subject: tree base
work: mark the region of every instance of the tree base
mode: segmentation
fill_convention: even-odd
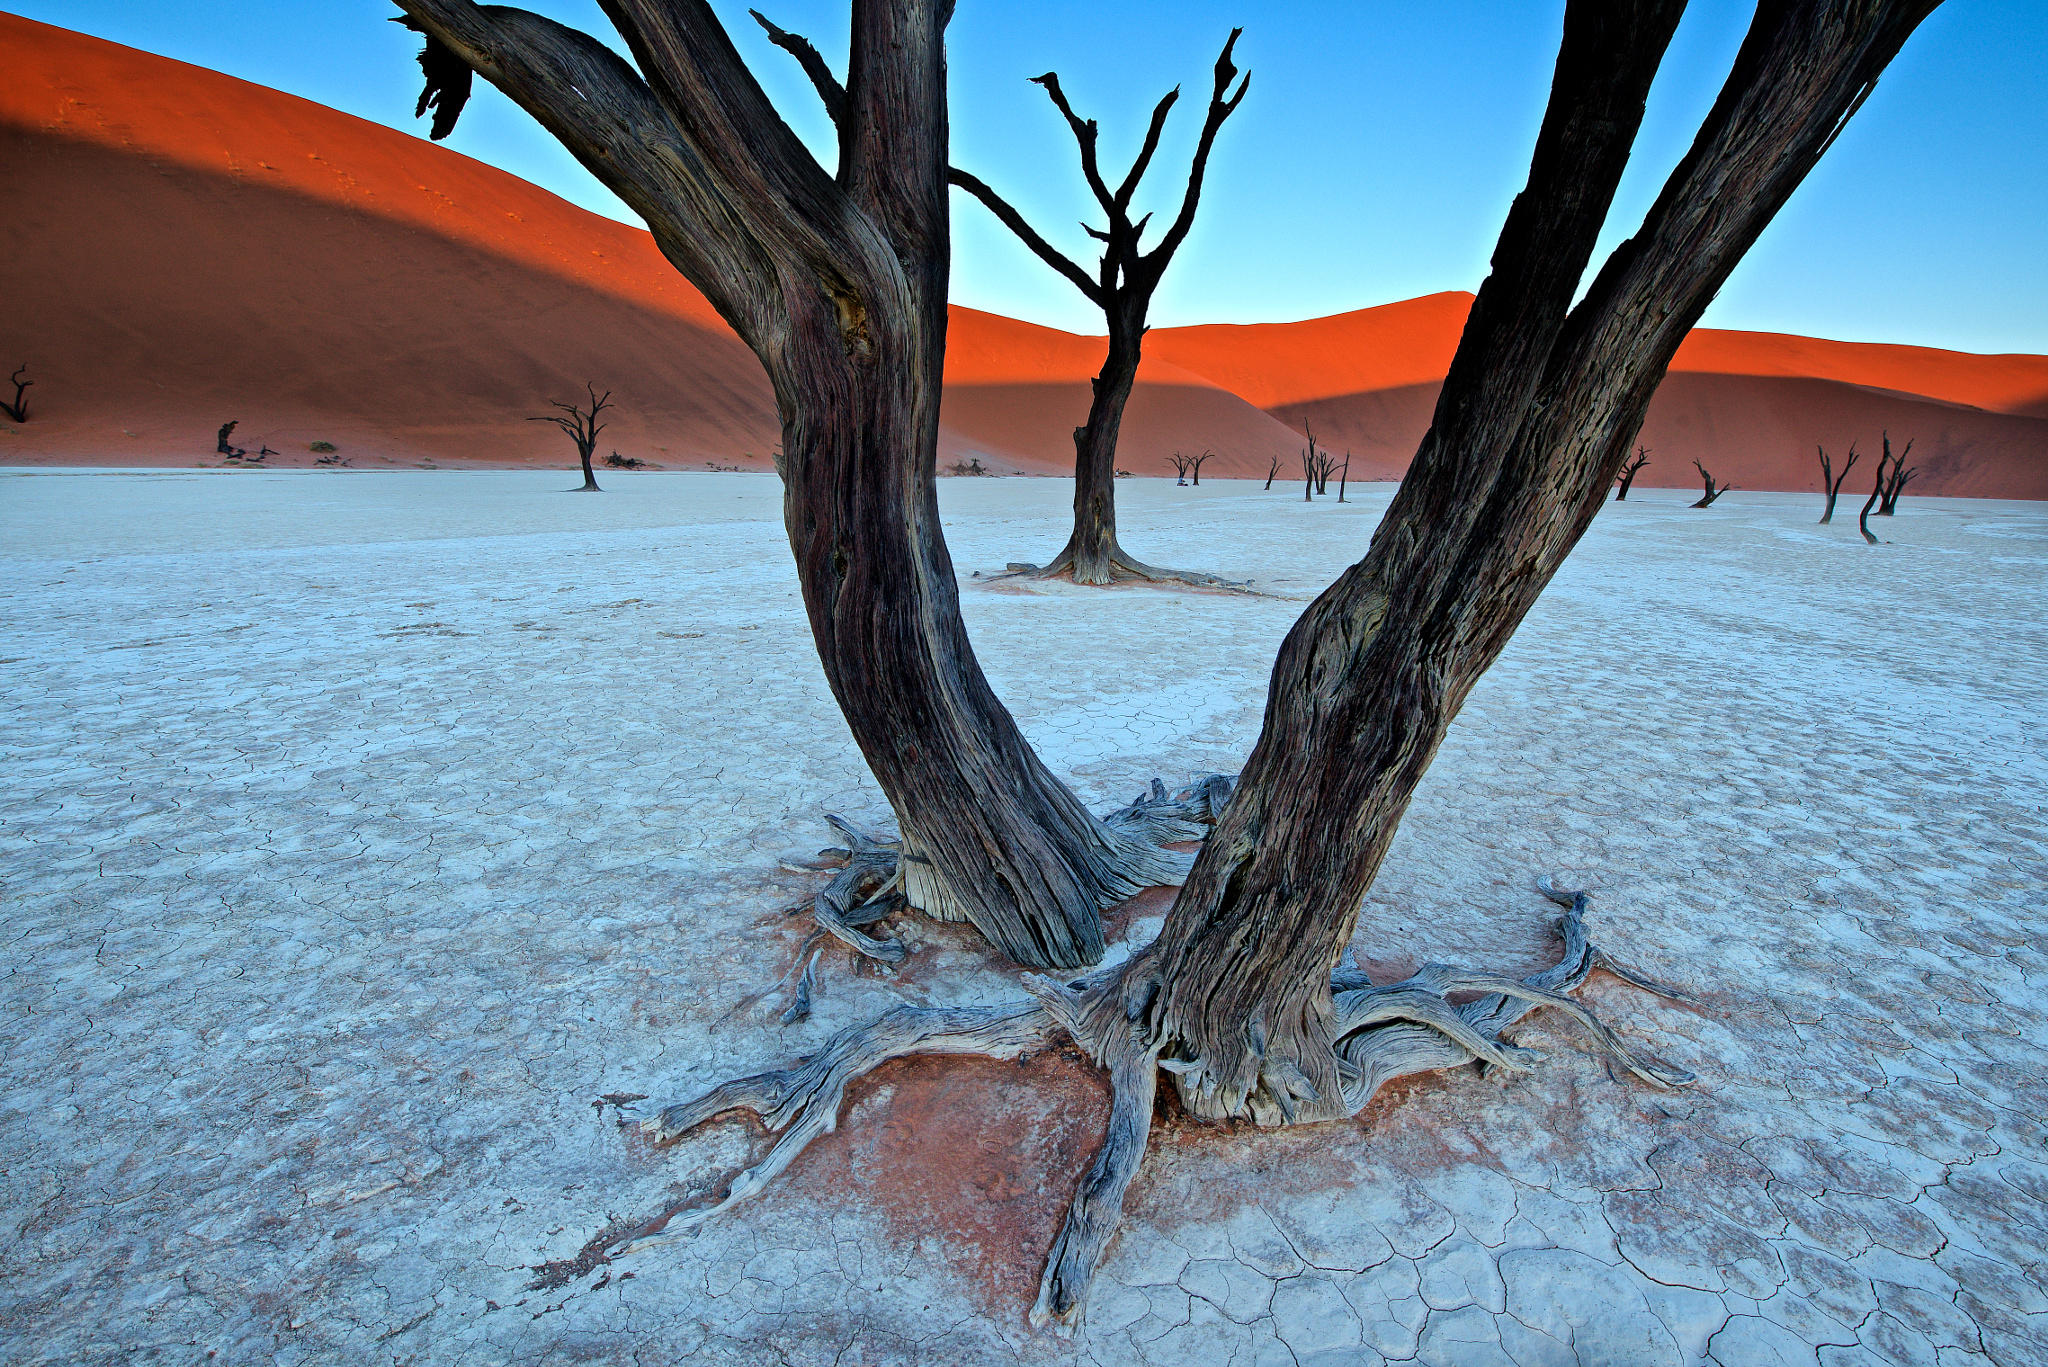
[[[1230,581],[1216,575],[1151,566],[1130,556],[1114,542],[1106,556],[1077,557],[1071,543],[1046,566],[1010,561],[1001,574],[975,576],[992,581],[1013,578],[1045,580],[1061,579],[1072,583],[1095,586],[1134,582],[1161,585],[1169,584],[1255,595],[1248,581]]]
[[[910,951],[884,923],[892,915],[915,909],[942,921],[964,921],[940,890],[924,888],[916,861],[904,863],[900,838],[865,833],[829,812],[824,818],[846,843],[824,849],[812,860],[785,862],[784,867],[797,872],[832,871],[834,876],[808,901],[790,909],[792,913],[809,910],[815,923],[788,970],[774,984],[741,1000],[728,1017],[780,992],[789,992],[780,1020],[786,1025],[808,1018],[817,984],[816,968],[828,938],[838,940],[855,954],[890,968],[905,961]],[[1204,839],[1236,786],[1231,776],[1207,773],[1172,793],[1159,778],[1132,802],[1099,818],[1115,854],[1102,875],[1098,896],[1104,910],[1151,886],[1178,886],[1192,864],[1192,856],[1160,846]]]
[[[814,1056],[785,1069],[727,1082],[694,1099],[670,1105],[636,1124],[656,1144],[668,1144],[726,1111],[751,1110],[777,1138],[759,1161],[738,1176],[712,1204],[674,1215],[661,1231],[625,1243],[618,1253],[648,1248],[679,1236],[758,1193],[816,1137],[835,1129],[848,1083],[890,1059],[916,1054],[969,1054],[1011,1060],[1066,1035],[1109,1072],[1114,1095],[1107,1137],[1078,1189],[1049,1255],[1030,1319],[1034,1325],[1075,1323],[1083,1310],[1094,1271],[1120,1220],[1124,1195],[1138,1170],[1150,1133],[1159,1072],[1166,1069],[1183,1092],[1202,1086],[1204,1063],[1164,1056],[1170,1041],[1144,1038],[1120,1010],[1102,1011],[1104,991],[1118,984],[1117,970],[1102,970],[1066,984],[1026,975],[1025,984],[1035,1000],[990,1007],[897,1007],[869,1025],[841,1030]],[[1585,1028],[1597,1046],[1644,1081],[1659,1087],[1686,1085],[1694,1075],[1637,1054],[1567,993],[1600,968],[1638,988],[1680,1002],[1685,996],[1617,964],[1587,938],[1583,922],[1587,894],[1559,891],[1546,880],[1537,887],[1565,908],[1557,924],[1565,948],[1558,964],[1519,980],[1431,964],[1403,982],[1377,986],[1356,970],[1332,974],[1335,1071],[1342,1085],[1341,1114],[1357,1114],[1389,1080],[1474,1063],[1524,1072],[1539,1055],[1502,1039],[1501,1034],[1539,1006],[1561,1010]],[[1264,1125],[1306,1123],[1266,1102],[1248,1100],[1243,1116]],[[1451,996],[1484,994],[1455,1004]]]

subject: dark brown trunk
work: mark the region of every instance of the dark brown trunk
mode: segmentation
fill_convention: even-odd
[[[595,492],[600,490],[595,478],[592,461],[593,448],[586,446],[579,446],[579,453],[584,481],[581,491]]]
[[[1074,582],[1095,585],[1110,584],[1115,560],[1120,555],[1115,514],[1115,459],[1122,417],[1134,385],[1140,362],[1142,326],[1126,326],[1119,319],[1110,337],[1106,363],[1092,383],[1093,396],[1086,425],[1075,429],[1076,475],[1073,530],[1068,545],[1054,564],[1069,560]]]

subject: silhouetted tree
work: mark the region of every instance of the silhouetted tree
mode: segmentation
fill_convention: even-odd
[[[1346,501],[1345,494],[1345,489],[1348,482],[1348,468],[1351,455],[1348,451],[1339,471],[1340,488],[1338,498],[1338,502],[1342,503]]]
[[[1088,422],[1075,430],[1076,482],[1074,529],[1066,546],[1038,575],[1069,575],[1077,583],[1106,584],[1118,577],[1215,583],[1214,577],[1158,569],[1131,558],[1117,542],[1113,474],[1121,420],[1138,372],[1149,304],[1159,282],[1192,227],[1215,137],[1248,90],[1249,74],[1240,79],[1231,54],[1242,29],[1233,29],[1215,65],[1212,91],[1178,215],[1149,253],[1140,249],[1150,213],[1132,220],[1131,203],[1156,151],[1167,118],[1180,95],[1177,87],[1156,104],[1139,153],[1114,190],[1105,179],[1098,161],[1098,123],[1074,113],[1054,72],[1034,77],[1068,124],[1077,142],[1084,178],[1105,216],[1107,229],[1083,226],[1104,248],[1094,275],[1053,247],[1018,211],[979,178],[956,167],[949,171],[951,181],[982,203],[1035,254],[1103,311],[1109,334],[1107,357],[1093,384]]]
[[[1634,456],[1623,465],[1617,475],[1615,501],[1625,501],[1636,477],[1649,462],[1649,448],[1638,446]]]
[[[1880,539],[1869,530],[1868,521],[1874,507],[1879,503],[1887,484],[1887,466],[1892,458],[1888,448],[1881,457],[1875,476],[1873,488],[1859,515],[1859,530],[1868,544],[1877,545]]]
[[[558,426],[570,437],[576,446],[584,479],[580,492],[596,492],[600,490],[594,476],[592,458],[598,435],[608,425],[598,421],[599,414],[609,406],[611,391],[602,396],[597,395],[592,384],[586,382],[587,406],[550,400],[550,406],[558,410],[559,414],[529,418],[528,421],[545,422]]]
[[[1280,462],[1277,456],[1272,456],[1264,487],[1266,491],[1270,491],[1272,483],[1278,472]]]
[[[1215,823],[1155,941],[1096,973],[1025,980],[1028,997],[1001,1006],[900,1005],[866,1027],[848,1027],[795,1067],[728,1082],[644,1122],[659,1143],[734,1108],[761,1113],[780,1137],[714,1204],[676,1212],[635,1248],[674,1239],[758,1192],[813,1139],[836,1126],[849,1081],[892,1059],[918,1053],[1018,1056],[1066,1036],[1108,1072],[1113,1099],[1104,1143],[1070,1203],[1041,1280],[1034,1320],[1077,1315],[1145,1149],[1162,1071],[1191,1119],[1293,1126],[1354,1115],[1390,1080],[1476,1061],[1525,1068],[1532,1056],[1500,1036],[1539,1005],[1566,1013],[1633,1073],[1660,1086],[1691,1078],[1634,1052],[1569,995],[1599,966],[1655,991],[1588,938],[1585,894],[1545,888],[1564,908],[1560,962],[1523,979],[1433,965],[1392,986],[1338,966],[1404,812],[1464,702],[1599,511],[1676,350],[1739,261],[1834,139],[1933,0],[1776,0],[1760,5],[1718,97],[1641,224],[1596,272],[1589,269],[1683,0],[1568,0],[1550,96],[1524,188],[1512,204],[1418,452],[1364,553],[1294,623],[1275,662],[1260,736],[1233,791],[1218,804],[1205,783],[1168,799],[1190,824]],[[742,335],[761,334],[790,440],[787,520],[827,674],[887,790],[920,773],[920,833],[941,805],[970,837],[979,868],[906,828],[899,867],[914,905],[927,848],[965,884],[1021,890],[1013,854],[972,820],[976,802],[1010,810],[1016,796],[932,747],[1016,735],[1009,718],[932,710],[931,659],[958,666],[965,640],[917,594],[951,587],[928,483],[944,312],[943,183],[945,0],[866,0],[856,5],[841,195],[772,113],[701,0],[605,0],[660,96],[597,43],[519,12],[455,0],[401,0],[415,20],[507,88],[652,211],[661,245],[693,269]],[[674,139],[656,190],[633,177],[641,149]],[[826,465],[845,507],[819,495],[819,448],[855,448],[862,459]],[[899,421],[877,442],[878,420],[916,401],[929,419],[915,440]],[[877,658],[922,677],[865,674],[866,706],[845,675]],[[902,289],[923,284],[924,330],[908,327]]]
[[[1905,460],[1913,445],[1913,439],[1909,439],[1905,447],[1893,461],[1891,474],[1885,481],[1877,510],[1878,516],[1892,516],[1906,484],[1917,472],[1917,467],[1906,467]],[[1883,438],[1885,457],[1890,459],[1889,433],[1884,433]]]
[[[1695,508],[1704,508],[1709,506],[1721,496],[1735,487],[1731,484],[1717,486],[1713,477],[1697,459],[1693,462],[1701,474],[1704,484],[1704,493],[1702,498],[1689,506]]]
[[[1190,458],[1177,451],[1170,456],[1170,462],[1177,471],[1177,485],[1186,485],[1192,462]]]
[[[1858,453],[1853,442],[1839,474],[1832,472],[1830,459],[1823,446],[1816,445],[1823,474],[1823,485],[1825,496],[1825,508],[1819,525],[1830,524],[1835,508],[1838,494],[1850,471],[1858,458]]]
[[[1202,455],[1189,458],[1189,472],[1191,476],[1191,481],[1194,486],[1199,486],[1200,480],[1200,470],[1203,463],[1215,455],[1214,450],[1205,450]]]
[[[28,419],[28,411],[25,399],[25,390],[33,385],[35,381],[22,379],[28,368],[27,363],[24,363],[9,377],[15,391],[12,402],[0,400],[0,412],[4,412],[16,424],[25,424]]]
[[[245,449],[233,446],[230,441],[230,436],[238,424],[238,420],[230,420],[222,425],[217,431],[217,453],[237,458],[247,454]]]

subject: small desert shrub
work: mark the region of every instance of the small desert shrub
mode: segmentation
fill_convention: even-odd
[[[617,468],[643,468],[646,463],[638,458],[626,457],[614,450],[605,459],[605,464],[610,467]]]
[[[318,440],[308,443],[308,450],[317,454],[324,454],[333,453],[338,449],[333,443],[323,440]]]

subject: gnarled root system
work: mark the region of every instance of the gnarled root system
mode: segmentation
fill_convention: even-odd
[[[1065,984],[1026,975],[1032,1001],[992,1007],[897,1007],[869,1025],[841,1030],[816,1056],[785,1069],[729,1082],[636,1123],[657,1143],[669,1143],[725,1111],[752,1110],[777,1138],[760,1161],[739,1176],[714,1204],[672,1218],[663,1230],[630,1246],[639,1249],[675,1237],[756,1194],[813,1139],[835,1128],[848,1083],[890,1059],[916,1054],[974,1054],[1009,1060],[1067,1036],[1108,1070],[1114,1093],[1107,1137],[1079,1187],[1048,1257],[1031,1320],[1073,1322],[1084,1306],[1094,1270],[1117,1227],[1125,1194],[1143,1159],[1161,1070],[1184,1092],[1205,1086],[1202,1062],[1171,1057],[1169,1040],[1147,1038],[1141,1025],[1101,1025],[1124,1014],[1100,1010],[1121,969],[1108,969]],[[1595,1045],[1642,1080],[1659,1087],[1683,1086],[1694,1078],[1632,1049],[1568,994],[1598,968],[1657,995],[1683,1002],[1684,995],[1617,964],[1589,940],[1584,925],[1586,894],[1560,891],[1545,880],[1538,888],[1565,908],[1557,923],[1564,950],[1557,964],[1519,980],[1432,964],[1402,982],[1377,986],[1357,971],[1339,970],[1330,982],[1336,1027],[1334,1049],[1344,1113],[1359,1112],[1381,1086],[1396,1078],[1473,1063],[1522,1071],[1539,1056],[1502,1038],[1502,1033],[1538,1007],[1556,1008],[1584,1028]],[[1243,1117],[1267,1125],[1296,1123],[1269,1084],[1244,1102]],[[1171,800],[1196,803],[1195,786]],[[1482,994],[1455,1004],[1451,996]]]

